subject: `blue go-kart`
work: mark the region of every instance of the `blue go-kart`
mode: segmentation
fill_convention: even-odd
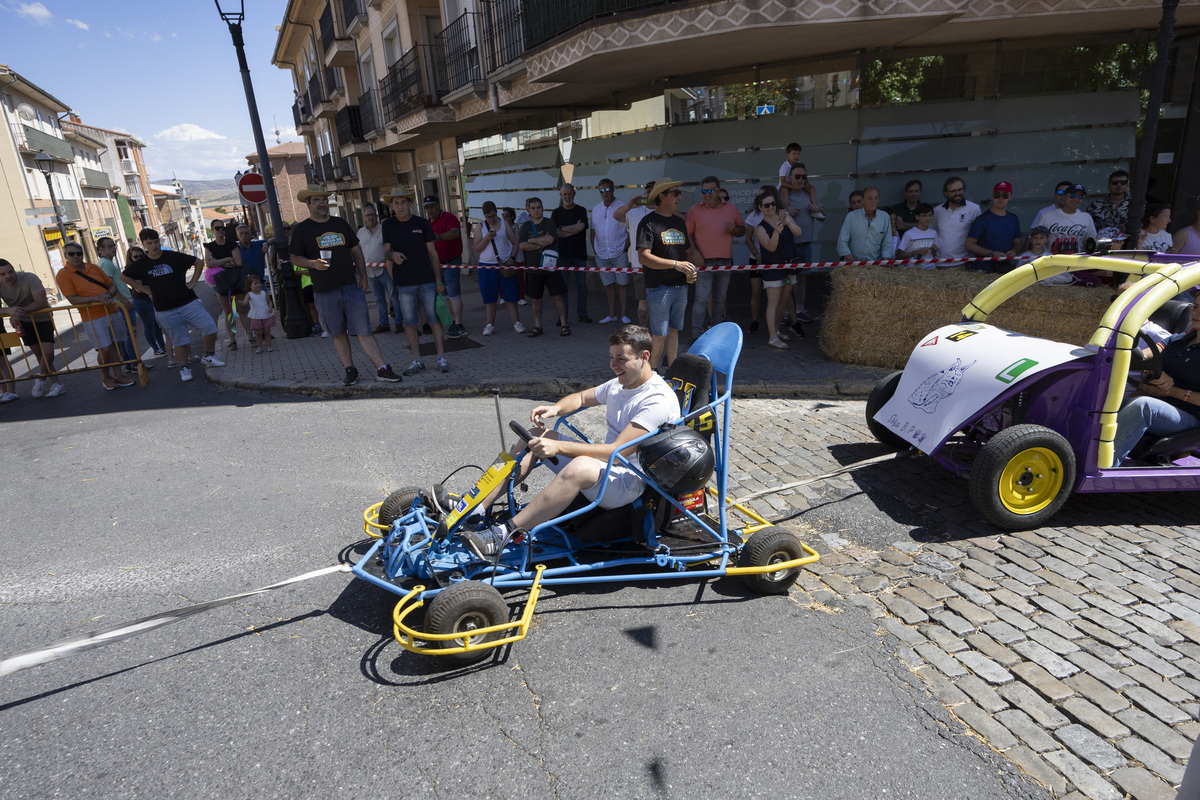
[[[377,540],[353,568],[354,575],[401,597],[393,612],[395,638],[409,651],[438,656],[452,664],[470,664],[526,636],[542,586],[710,578],[736,574],[758,593],[784,594],[797,578],[801,567],[818,560],[818,554],[790,532],[774,526],[745,505],[727,498],[732,375],[742,347],[742,329],[728,321],[709,330],[675,361],[666,377],[681,399],[682,417],[629,443],[649,452],[656,437],[685,435],[693,448],[710,448],[712,469],[686,485],[664,485],[653,476],[670,472],[632,453],[613,452],[605,470],[619,463],[640,473],[648,488],[634,504],[612,509],[602,509],[603,489],[594,502],[580,496],[561,514],[509,542],[492,560],[481,559],[463,544],[458,534],[509,519],[520,510],[513,486],[518,461],[505,450],[465,494],[453,494],[438,484],[428,490],[412,487],[400,489],[364,511],[364,532]],[[502,590],[527,589],[524,611],[513,621]],[[554,431],[589,441],[567,416],[557,419]],[[409,617],[428,601],[421,631]],[[520,425],[509,425],[526,442],[530,435]],[[483,503],[499,486],[502,490],[489,508]],[[731,527],[731,510],[745,522],[741,527]]]

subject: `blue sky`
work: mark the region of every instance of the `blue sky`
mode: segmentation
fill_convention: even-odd
[[[243,158],[255,148],[236,55],[228,29],[210,0],[0,0],[0,61],[72,108],[86,123],[130,132],[148,144],[144,156],[151,178],[212,179],[230,178],[247,164]],[[299,141],[294,132],[292,114],[293,92],[290,74],[269,64],[287,0],[247,0],[243,28],[247,56],[267,145],[274,146],[276,119],[284,141]],[[238,10],[237,0],[222,0],[222,8]]]

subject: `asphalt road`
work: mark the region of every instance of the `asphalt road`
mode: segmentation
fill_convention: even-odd
[[[339,573],[232,604],[144,636],[0,679],[0,797],[350,797],[369,792],[398,797],[594,797],[993,798],[1050,796],[965,730],[933,701],[860,609],[748,594],[737,581],[545,591],[528,638],[479,666],[447,673],[391,640],[391,596]],[[186,386],[169,377],[147,389],[107,393],[78,377],[60,399],[23,401],[0,408],[0,449],[9,508],[0,555],[0,658],[103,626],[262,586],[351,557],[361,539],[361,510],[403,484],[428,485],[463,463],[488,464],[500,448],[490,401],[367,398],[319,401],[218,390],[199,378]],[[524,419],[530,401],[505,400],[505,418]],[[746,412],[769,416],[768,401],[745,401]]]

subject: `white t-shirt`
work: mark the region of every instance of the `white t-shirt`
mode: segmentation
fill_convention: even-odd
[[[594,206],[591,212],[591,226],[594,233],[593,243],[596,257],[608,259],[617,258],[623,252],[622,245],[626,243],[627,232],[625,226],[615,220],[614,215],[616,210],[621,207],[615,199],[608,207],[602,202]]]
[[[1073,214],[1067,214],[1064,210],[1054,209],[1041,213],[1038,223],[1049,229],[1049,241],[1047,245],[1047,251],[1054,254],[1061,253],[1073,254],[1081,252],[1086,238],[1096,239],[1096,231],[1092,217],[1081,211],[1077,211]]]
[[[911,251],[939,245],[938,232],[931,228],[922,231],[914,227],[906,231],[901,237],[898,249],[907,253]],[[928,252],[918,258],[924,261],[930,261],[936,257],[934,253]],[[931,265],[925,268],[932,268]],[[905,258],[912,257],[906,255]]]
[[[358,230],[357,234],[368,272],[373,277],[379,277],[386,269],[385,263],[384,244],[382,234],[382,224],[377,224],[372,234],[365,225]],[[380,264],[376,267],[370,266],[372,264]]]
[[[964,205],[956,209],[948,209],[944,203],[934,207],[934,217],[930,228],[939,234],[939,257],[955,258],[970,257],[971,255],[964,246],[972,223],[981,213],[980,205],[967,200]]]
[[[640,263],[636,246],[636,237],[638,226],[642,219],[651,212],[651,208],[644,206],[636,206],[626,213],[626,228],[630,242],[629,253],[630,266],[636,269],[641,269],[642,265]]]
[[[266,319],[270,317],[271,313],[268,301],[268,296],[263,290],[257,293],[251,292],[247,292],[247,297],[249,305],[248,317],[251,319]]]
[[[1164,230],[1153,234],[1149,234],[1143,242],[1140,249],[1145,250],[1152,250],[1157,253],[1167,253],[1173,246],[1173,236]]]
[[[594,389],[597,402],[606,407],[607,430],[605,443],[609,444],[615,441],[628,425],[633,423],[648,431],[653,431],[660,426],[682,416],[676,393],[668,386],[661,376],[656,373],[645,383],[634,389],[624,389],[615,377]]]
[[[1057,210],[1057,207],[1054,203],[1043,208],[1037,213],[1031,226],[1031,229],[1042,224],[1041,220],[1046,213]]]

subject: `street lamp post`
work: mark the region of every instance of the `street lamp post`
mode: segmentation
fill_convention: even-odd
[[[283,327],[287,338],[302,338],[311,334],[311,325],[305,312],[298,279],[292,265],[288,249],[288,244],[283,235],[283,224],[272,171],[265,168],[263,176],[273,231],[273,243],[278,260],[286,307]],[[240,0],[238,12],[222,10],[220,0],[214,0],[219,14],[228,26],[235,48],[242,78],[259,162],[265,166],[270,163],[261,125],[248,65],[245,54],[242,27],[244,16],[244,0]]]
[[[33,160],[38,170],[42,172],[46,180],[55,214],[55,217],[61,238],[61,246],[65,247],[67,240],[65,225],[57,200],[51,177],[53,170],[54,159],[43,150],[39,150]]]
[[[1170,57],[1170,49],[1174,40],[1174,27],[1178,0],[1162,0],[1162,14],[1156,44],[1156,58],[1153,67],[1144,124],[1132,181],[1128,187],[1130,200],[1125,233],[1136,237],[1140,229],[1146,203],[1145,196],[1148,186],[1157,137],[1159,119]]]

